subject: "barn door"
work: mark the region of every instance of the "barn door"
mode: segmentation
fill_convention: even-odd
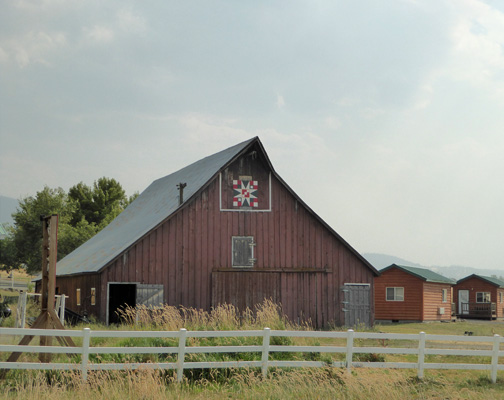
[[[343,310],[345,318],[345,326],[349,327],[363,324],[369,327],[371,323],[370,288],[370,284],[346,284],[340,289],[342,289],[344,301],[343,302]]]
[[[163,285],[149,284],[136,284],[136,305],[144,305],[150,307],[162,306],[164,301]]]

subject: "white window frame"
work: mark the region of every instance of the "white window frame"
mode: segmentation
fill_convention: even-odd
[[[489,292],[476,292],[476,303],[491,303],[491,293]],[[484,298],[480,299],[478,299],[479,295]],[[489,301],[484,301],[486,300],[488,300]],[[482,301],[480,300],[484,300]]]
[[[386,287],[386,301],[404,301],[404,287]],[[393,294],[392,298],[389,298],[389,289],[391,289],[393,290]]]
[[[446,289],[442,289],[442,302],[444,303],[448,302],[448,289],[444,288]]]

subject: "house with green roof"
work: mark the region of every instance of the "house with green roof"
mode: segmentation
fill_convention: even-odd
[[[380,271],[380,276],[375,277],[375,319],[385,321],[452,321],[452,287],[456,282],[431,270],[422,268],[393,264]]]
[[[504,318],[504,281],[496,277],[492,277],[475,274],[473,274],[457,281],[457,283],[454,287],[454,299],[457,309],[457,316],[463,318],[473,318],[496,319]]]

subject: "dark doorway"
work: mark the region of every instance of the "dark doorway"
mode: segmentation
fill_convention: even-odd
[[[136,303],[136,284],[109,284],[109,323],[120,323],[121,321],[120,313],[118,313],[118,310],[123,309],[128,306],[135,307]]]

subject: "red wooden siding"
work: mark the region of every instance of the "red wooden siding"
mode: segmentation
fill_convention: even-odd
[[[108,282],[127,282],[147,284],[164,284],[164,303],[176,306],[182,305],[207,310],[222,302],[230,302],[241,308],[250,307],[268,297],[281,303],[290,319],[310,318],[317,327],[326,326],[330,323],[342,324],[344,320],[341,287],[344,283],[371,283],[371,315],[373,315],[373,271],[293,196],[283,184],[272,175],[271,200],[271,211],[220,211],[221,191],[229,203],[229,186],[221,190],[219,177],[215,179],[186,205],[139,240],[100,272],[100,319],[106,320],[107,286]],[[262,162],[240,159],[223,172],[222,186],[245,174],[259,181],[258,207],[269,207],[269,172]],[[232,267],[232,236],[253,236],[255,241],[254,256],[257,260],[253,268],[238,270]],[[224,209],[230,204],[222,204]]]
[[[340,323],[343,319],[340,288],[344,283],[372,283],[373,272],[337,239],[304,208],[297,201],[277,180],[273,178],[273,212],[219,212],[219,200],[218,181],[214,181],[202,194],[180,212],[143,238],[128,251],[126,257],[120,257],[103,272],[103,288],[106,292],[106,282],[128,281],[142,283],[161,283],[165,285],[165,302],[171,305],[183,305],[206,309],[221,302],[231,302],[242,308],[269,298],[281,302],[288,316],[295,320],[302,316],[308,316],[318,327],[333,322]],[[254,254],[257,261],[253,271],[231,269],[231,236],[254,236],[256,243]],[[152,243],[162,244],[162,251],[158,250]],[[283,269],[297,271],[283,274]],[[258,274],[262,269],[268,273]],[[107,311],[102,306],[102,314]]]
[[[375,279],[375,319],[380,320],[403,320],[422,321],[451,320],[452,287],[448,284],[426,282],[419,278],[398,268],[391,268]],[[404,287],[404,301],[386,301],[386,287]],[[447,302],[442,302],[442,290],[447,288]],[[439,307],[445,308],[443,315],[439,314]]]
[[[384,272],[379,277],[375,277],[375,320],[408,320],[421,321],[423,317],[423,281],[412,275],[396,268],[392,268]],[[386,287],[404,287],[404,301],[386,301]]]
[[[66,307],[82,315],[82,314],[86,313],[89,315],[98,315],[102,291],[100,285],[100,276],[97,274],[86,275],[63,277],[58,277],[56,286],[58,294],[64,294],[68,296],[65,300],[65,307]],[[96,292],[96,305],[91,305],[91,288],[95,288]],[[76,295],[77,289],[80,289],[81,295],[81,303],[78,307],[76,303]]]
[[[451,320],[452,286],[448,284],[424,282],[423,285],[423,321],[440,321],[445,320],[449,321]],[[447,302],[442,302],[442,293],[443,289],[447,289]],[[444,314],[439,314],[439,308],[444,308]]]
[[[469,290],[469,303],[476,303],[476,292],[490,292],[491,296],[491,302],[496,303],[497,307],[497,318],[504,318],[504,302],[500,302],[499,292],[503,292],[503,298],[504,296],[504,289],[498,287],[492,284],[477,277],[472,277],[468,279],[461,282],[454,286],[454,301],[456,305],[458,312],[458,290]]]

